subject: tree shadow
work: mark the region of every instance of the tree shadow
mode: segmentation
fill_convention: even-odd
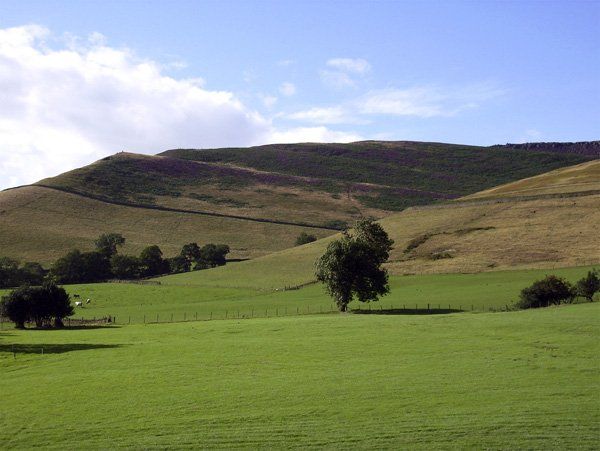
[[[356,314],[363,314],[386,315],[429,315],[444,314],[459,313],[465,311],[458,309],[446,309],[442,308],[430,309],[423,308],[419,309],[402,309],[398,308],[388,309],[383,309],[375,308],[373,309],[354,309],[350,310],[351,313]]]
[[[119,348],[125,346],[120,344],[111,345],[105,344],[78,343],[56,344],[39,343],[33,344],[18,344],[0,343],[0,353],[5,352],[19,354],[60,354],[73,351],[81,351],[97,349],[104,349]]]
[[[16,329],[11,324],[10,328],[5,326],[5,329],[0,333],[8,331],[14,331],[18,330],[30,332],[54,332],[59,331],[82,330],[107,329],[117,329],[123,327],[119,325],[76,325],[66,326],[61,328],[47,327],[35,327],[29,326],[24,329]]]

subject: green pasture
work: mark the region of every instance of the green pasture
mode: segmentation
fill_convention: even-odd
[[[244,286],[249,282],[243,279],[236,279],[231,282],[240,286],[223,287],[176,284],[147,285],[126,283],[108,283],[64,286],[70,294],[79,294],[82,301],[89,298],[93,301],[89,304],[76,309],[75,318],[89,319],[116,315],[117,324],[130,323],[161,322],[237,318],[285,316],[331,312],[335,309],[321,284],[312,284],[297,290],[281,291],[253,289]],[[591,267],[581,267],[550,270],[533,270],[503,271],[473,274],[462,274],[390,276],[391,293],[378,302],[367,304],[352,303],[350,308],[397,310],[401,313],[426,313],[427,308],[434,310],[443,309],[475,311],[503,310],[517,299],[521,289],[549,273],[563,276],[573,282],[584,276]],[[205,278],[214,270],[207,270]]]
[[[5,330],[0,332],[0,442],[3,448],[108,449],[122,447],[137,449],[174,448],[264,448],[304,447],[347,449],[429,449],[436,448],[485,449],[597,449],[600,430],[600,305],[590,303],[529,311],[502,313],[434,315],[322,315],[265,319],[122,326],[64,330]]]

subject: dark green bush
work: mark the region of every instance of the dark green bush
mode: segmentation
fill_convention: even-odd
[[[571,303],[576,295],[576,290],[569,282],[564,279],[553,275],[549,275],[542,279],[535,282],[529,287],[523,289],[520,294],[520,298],[515,307],[522,309],[546,307],[552,305],[557,305],[563,303]]]

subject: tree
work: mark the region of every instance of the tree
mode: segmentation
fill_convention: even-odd
[[[314,235],[307,234],[306,232],[301,232],[299,236],[297,238],[295,244],[297,246],[305,244],[316,241],[317,237]]]
[[[95,242],[96,251],[103,255],[106,259],[110,259],[114,255],[117,253],[117,248],[122,246],[125,242],[125,238],[120,234],[114,233],[102,234]]]
[[[111,275],[110,263],[103,254],[94,251],[83,253],[76,249],[70,252],[66,255],[58,259],[52,266],[50,272],[52,278],[59,283],[79,283],[92,282],[109,279]]]
[[[517,307],[522,309],[546,307],[552,305],[557,305],[564,302],[571,303],[576,294],[574,287],[569,282],[562,278],[553,275],[549,275],[543,279],[536,281],[530,286],[522,290],[520,294],[520,298],[516,305]]]
[[[109,261],[104,254],[96,251],[81,253],[82,265],[80,277],[80,282],[94,282],[109,279],[112,275]]]
[[[12,287],[20,285],[19,276],[19,263],[17,260],[7,257],[2,257],[0,260],[0,288]]]
[[[82,280],[83,266],[84,266],[83,262],[82,253],[76,249],[71,251],[66,255],[56,260],[50,270],[50,276],[59,283],[74,283]]]
[[[201,269],[210,268],[218,266],[222,266],[226,264],[226,256],[230,251],[229,246],[224,244],[207,244],[200,249],[200,256],[194,269]]]
[[[51,317],[54,318],[54,326],[58,328],[64,327],[63,319],[74,314],[74,310],[68,294],[62,287],[58,287],[54,282],[47,282],[42,286],[43,296],[49,307],[48,309]]]
[[[156,244],[143,249],[140,255],[140,262],[143,276],[153,276],[168,273],[169,271],[169,264],[162,257],[162,252]]]
[[[588,272],[587,276],[579,280],[576,285],[576,290],[578,295],[586,298],[589,302],[593,302],[593,298],[595,294],[600,291],[600,279],[598,275],[598,271],[595,269]]]
[[[197,261],[200,257],[201,253],[200,252],[200,248],[197,243],[193,242],[194,243],[189,243],[183,246],[181,251],[180,256],[186,259],[191,266],[191,263]]]
[[[180,255],[167,259],[170,269],[170,273],[179,273],[186,272],[190,271],[191,265],[190,261],[185,257]]]
[[[141,264],[139,258],[134,256],[114,254],[111,258],[110,262],[111,266],[111,271],[114,276],[119,279],[138,279],[141,275]]]
[[[342,232],[342,238],[330,243],[325,253],[316,262],[316,276],[319,281],[325,284],[326,289],[341,311],[346,311],[349,303],[356,297],[358,301],[363,302],[377,301],[380,296],[389,293],[389,287],[387,270],[380,267],[389,257],[393,242],[381,226],[369,219],[361,219],[355,224],[353,236],[347,231]]]
[[[8,317],[11,321],[15,323],[15,327],[19,329],[25,329],[25,322],[30,318],[30,298],[32,294],[31,287],[23,286],[12,291],[7,295],[3,297],[0,306],[2,316]]]
[[[40,263],[34,262],[27,262],[20,268],[21,278],[20,284],[38,285],[42,284],[47,272],[41,265]]]
[[[63,327],[63,319],[68,316],[72,315],[74,311],[70,301],[69,296],[63,288],[59,287],[53,282],[48,282],[43,285],[34,287],[28,286],[23,286],[14,290],[2,299],[0,307],[3,316],[7,316],[10,320],[14,322],[17,328],[24,328],[27,321],[35,322],[37,327],[42,327],[46,325],[50,325],[51,320],[54,319],[54,327]]]

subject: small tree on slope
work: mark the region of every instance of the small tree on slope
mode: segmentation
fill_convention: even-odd
[[[600,290],[600,279],[598,276],[598,271],[594,269],[594,270],[588,272],[587,276],[579,280],[576,285],[577,294],[585,298],[590,302],[593,302],[593,298],[595,294]]]
[[[380,225],[368,219],[361,219],[355,224],[354,234],[344,231],[341,239],[330,243],[324,255],[316,261],[316,276],[318,280],[325,284],[325,288],[334,300],[340,311],[345,312],[349,303],[356,297],[358,301],[363,302],[377,301],[380,296],[389,293],[389,287],[387,270],[380,267],[389,257],[393,242]]]

